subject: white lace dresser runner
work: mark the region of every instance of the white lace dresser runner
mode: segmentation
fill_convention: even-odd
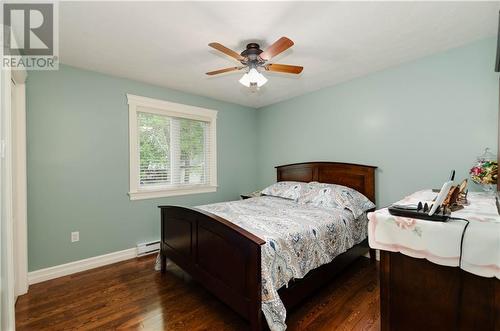
[[[468,195],[469,205],[463,209],[452,213],[451,217],[468,219],[469,223],[463,242],[462,260],[460,264],[460,244],[463,230],[467,222],[459,220],[451,220],[447,222],[436,222],[393,216],[385,208],[368,214],[369,221],[368,226],[369,243],[371,248],[400,253],[415,258],[424,258],[436,264],[455,267],[460,265],[463,270],[482,277],[495,277],[500,279],[500,218],[498,214],[494,195],[476,192],[470,192]],[[401,200],[397,204],[415,204],[421,201],[430,201],[437,195],[430,190],[417,192]]]

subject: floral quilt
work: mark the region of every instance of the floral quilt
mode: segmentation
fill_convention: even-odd
[[[367,236],[367,224],[368,220],[365,213],[356,219],[350,211],[341,207],[334,209],[327,209],[299,203],[292,200],[267,196],[243,200],[211,204],[196,207],[226,219],[266,241],[261,249],[262,279],[262,309],[271,331],[285,330],[286,310],[277,292],[282,287],[287,285],[290,280],[303,277],[311,270],[330,262],[338,255],[364,240]]]

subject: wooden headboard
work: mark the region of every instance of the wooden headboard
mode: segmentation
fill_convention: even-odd
[[[277,181],[293,181],[308,182],[315,181],[325,183],[336,184],[346,186],[354,189],[358,191],[375,203],[375,169],[378,167],[346,163],[330,162],[307,162],[277,166]]]

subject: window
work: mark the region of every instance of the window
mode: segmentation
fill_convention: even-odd
[[[127,94],[129,109],[130,179],[130,199],[134,200],[210,192],[215,192],[217,187],[216,158],[216,121],[217,111],[163,101]]]

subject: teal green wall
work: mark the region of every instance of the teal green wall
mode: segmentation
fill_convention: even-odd
[[[28,205],[29,269],[34,270],[133,247],[138,242],[159,238],[159,211],[156,206],[163,204],[195,205],[238,198],[240,193],[256,189],[256,110],[203,97],[191,95],[154,86],[61,65],[60,71],[30,72],[27,83]],[[150,200],[130,201],[127,194],[129,187],[128,118],[126,93],[129,93],[218,110],[217,134],[218,152],[218,192],[212,193]],[[71,231],[80,231],[80,241],[72,244],[69,237]]]
[[[450,169],[457,169],[457,178],[465,178],[476,156],[482,153],[482,149],[488,146],[496,151],[499,88],[498,75],[494,71],[496,41],[491,38],[416,61],[279,103],[258,110],[258,166],[260,186],[264,186],[275,179],[274,166],[289,163],[316,160],[351,162],[378,166],[377,177],[377,197],[379,206],[383,206],[415,190],[432,187],[439,187],[448,176]]]

